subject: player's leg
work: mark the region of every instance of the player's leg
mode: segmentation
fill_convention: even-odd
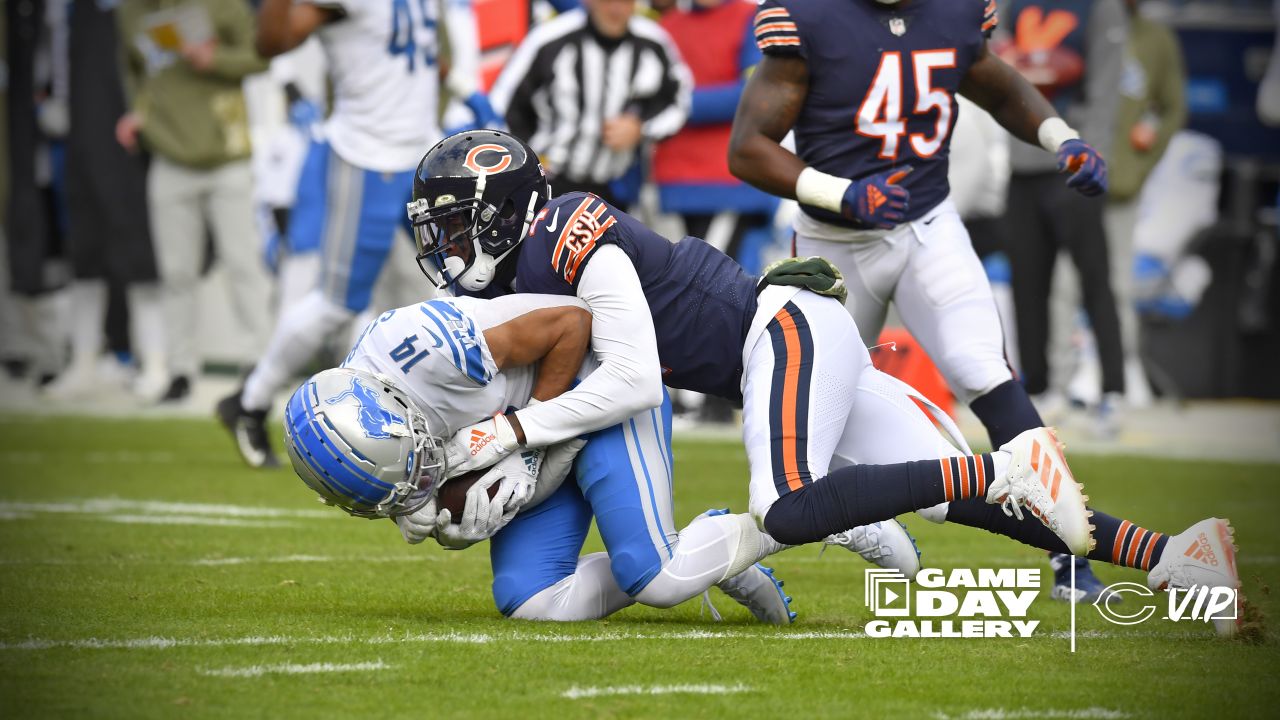
[[[772,317],[748,354],[744,390],[744,427],[752,473],[750,510],[772,537],[786,544],[809,543],[844,530],[894,518],[903,513],[962,498],[981,497],[1021,516],[1023,507],[1061,534],[1069,545],[1084,552],[1090,541],[1084,500],[1046,429],[1025,433],[1000,451],[980,456],[879,465],[857,465],[826,472],[835,445],[843,434],[859,376],[871,363],[848,317],[837,304],[804,292],[798,293]],[[1047,470],[1051,482],[1043,484],[1034,470]],[[767,308],[768,290],[760,299]],[[824,411],[840,410],[840,415],[827,415]]]
[[[1048,369],[1047,350],[1049,326],[1049,294],[1058,248],[1053,230],[1046,219],[1042,199],[1046,192],[1046,183],[1061,184],[1061,179],[1055,174],[1033,174],[1014,177],[1010,185],[1006,219],[1009,227],[1007,252],[1010,261],[1021,374],[1026,389],[1033,396],[1048,390]]]
[[[755,563],[781,548],[759,530],[749,515],[703,514],[678,533],[673,518],[671,492],[670,405],[667,399],[661,408],[647,411],[613,427],[591,434],[575,465],[577,481],[591,507],[611,561],[612,572],[619,586],[640,603],[656,607],[670,607],[701,594],[715,584],[753,611],[760,620],[785,623],[791,619],[786,600],[766,571]]]
[[[519,514],[489,541],[493,576],[493,596],[498,609],[505,616],[525,620],[574,621],[600,619],[635,602],[616,585],[606,553],[594,553],[579,557],[591,520],[591,511],[576,484],[566,483],[537,507]]]
[[[765,520],[777,499],[802,489],[826,475],[854,398],[858,375],[870,366],[870,357],[852,321],[838,302],[809,293],[789,292],[785,303],[765,323],[749,350],[744,375],[743,433],[750,466],[751,513],[771,535],[775,530]],[[866,522],[843,525],[804,542],[830,537],[828,541],[858,553],[869,561],[913,575],[918,569],[918,554],[906,530],[886,516]],[[766,314],[779,304],[782,288],[769,288],[760,296]]]

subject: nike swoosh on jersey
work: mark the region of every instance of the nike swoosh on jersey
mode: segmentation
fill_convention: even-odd
[[[550,224],[546,226],[547,232],[551,233],[555,232],[558,226],[558,217],[560,208],[556,208],[556,210],[552,220]]]
[[[444,346],[443,341],[431,330],[424,325],[421,325],[423,329],[431,339],[435,348],[440,348]]]

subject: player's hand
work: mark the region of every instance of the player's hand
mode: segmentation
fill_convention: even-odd
[[[585,445],[587,441],[581,438],[573,438],[547,448],[538,479],[533,499],[529,502],[529,506],[535,505],[557,490],[571,471],[576,457]]]
[[[181,56],[198,72],[208,72],[213,68],[217,47],[217,39],[210,39],[203,42],[184,46],[181,51]]]
[[[1095,196],[1106,192],[1108,185],[1108,176],[1106,164],[1100,154],[1093,148],[1079,139],[1068,139],[1060,145],[1057,152],[1058,171],[1071,173],[1066,185],[1086,196]]]
[[[514,429],[504,415],[497,415],[492,418],[460,430],[450,439],[445,448],[448,470],[447,479],[475,470],[491,466],[518,448],[519,444]]]
[[[429,537],[433,536],[436,530],[438,516],[436,499],[432,498],[428,503],[418,510],[407,515],[398,516],[394,519],[402,534],[405,541],[410,544],[419,544]]]
[[[130,153],[136,152],[138,148],[137,138],[142,126],[141,116],[132,111],[121,116],[117,122],[115,129],[115,134],[117,141],[124,149]]]
[[[544,461],[545,451],[540,448],[523,450],[518,453],[512,453],[495,465],[490,474],[496,473],[500,475],[499,488],[492,501],[502,503],[504,509],[503,514],[505,521],[509,521],[522,508],[526,505],[533,496],[541,467]]]
[[[890,229],[903,221],[909,205],[910,191],[897,184],[913,170],[910,165],[899,169],[887,171],[852,182],[846,190],[841,203],[841,214],[846,218],[878,229]]]
[[[490,501],[488,489],[503,478],[501,472],[495,468],[475,482],[468,490],[462,516],[458,523],[452,523],[452,513],[446,508],[437,513],[434,536],[444,549],[459,550],[491,537],[507,524],[510,518],[505,518],[503,504],[499,495]]]

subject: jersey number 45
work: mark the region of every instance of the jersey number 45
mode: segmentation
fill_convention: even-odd
[[[859,135],[881,139],[880,159],[896,159],[907,124],[903,116],[903,90],[904,86],[902,52],[890,51],[882,54],[874,79],[857,113],[856,130]],[[910,62],[914,82],[916,103],[911,113],[921,115],[937,111],[933,135],[912,132],[907,139],[912,150],[921,158],[930,157],[943,147],[949,130],[953,111],[953,99],[948,89],[933,87],[933,70],[956,67],[956,49],[911,51]]]

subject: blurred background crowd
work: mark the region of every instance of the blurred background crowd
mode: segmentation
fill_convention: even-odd
[[[206,412],[214,402],[200,385],[242,375],[263,351],[277,317],[312,288],[318,271],[320,232],[309,245],[287,230],[308,145],[325,135],[332,94],[325,55],[314,40],[268,61],[254,47],[257,2],[250,0],[6,0],[4,4],[0,186],[0,356],[5,403],[68,405],[102,400],[129,408],[184,404]],[[1280,0],[1079,0],[1088,17],[1085,53],[1060,48],[1050,23],[999,28],[992,47],[1038,86],[1109,162],[1111,189],[1104,203],[1069,203],[1049,155],[1011,139],[975,105],[963,103],[952,144],[951,190],[1001,302],[1009,357],[1050,423],[1067,412],[1086,417],[1097,435],[1114,438],[1123,429],[1123,408],[1186,398],[1280,398],[1280,272],[1277,221],[1280,188],[1280,55],[1274,52]],[[726,162],[730,126],[745,79],[760,56],[751,32],[756,3],[739,0],[337,0],[318,4],[419,2],[439,41],[423,55],[441,88],[440,128],[505,127],[532,143],[553,176],[553,191],[590,190],[633,213],[670,238],[699,236],[753,270],[790,253],[794,207],[733,179]],[[327,341],[332,355],[340,358],[370,314],[423,299],[435,291],[417,270],[406,234],[376,283],[368,310]],[[908,335],[888,329],[876,361],[949,408],[946,386]],[[683,394],[675,400],[688,421],[728,422],[734,409]],[[630,98],[618,113],[592,98],[613,93]]]

